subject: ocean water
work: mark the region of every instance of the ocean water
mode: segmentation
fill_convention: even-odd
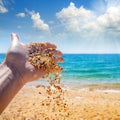
[[[120,54],[66,54],[63,56],[65,61],[63,64],[60,65],[64,68],[63,69],[62,78],[64,82],[69,82],[79,84],[92,84],[109,83],[120,83]]]
[[[2,53],[0,53],[0,64],[3,62],[6,56],[6,54]]]
[[[91,84],[112,83],[116,83],[114,84],[120,83],[120,54],[65,54],[63,55],[64,61],[64,63],[60,63],[63,69],[63,71],[61,75],[61,79],[63,83],[82,84],[80,85],[87,84]],[[0,63],[2,63],[5,58],[5,54],[0,54]],[[42,81],[38,80],[37,83],[39,83]]]

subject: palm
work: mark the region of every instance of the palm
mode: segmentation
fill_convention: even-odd
[[[9,50],[6,57],[6,64],[10,65],[12,68],[17,70],[21,76],[22,78],[23,76],[24,83],[35,80],[41,77],[45,74],[45,71],[39,70],[37,70],[34,66],[29,63],[28,58],[28,53],[29,45],[24,45],[19,42],[18,37],[16,34],[12,34],[12,42]],[[50,48],[48,47],[56,48],[56,46],[52,44],[48,43],[44,43],[46,44],[46,47]],[[55,52],[60,54],[56,54],[59,56],[62,54],[59,52]],[[55,62],[59,62],[60,61],[59,57],[58,60]]]

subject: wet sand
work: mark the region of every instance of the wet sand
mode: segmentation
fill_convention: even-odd
[[[120,91],[95,89],[92,88],[88,89],[71,89],[65,90],[64,94],[64,98],[66,103],[66,108],[63,110],[62,108],[58,110],[59,109],[55,110],[51,109],[52,105],[46,96],[45,90],[44,86],[25,86],[15,97],[9,105],[1,115],[0,120],[120,120]]]

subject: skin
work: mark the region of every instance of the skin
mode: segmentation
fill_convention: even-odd
[[[28,82],[30,82],[42,77],[45,73],[45,71],[39,70],[37,70],[34,66],[30,64],[28,60],[28,56],[29,44],[24,44],[20,43],[19,39],[17,34],[13,33],[11,35],[11,44],[7,54],[6,57],[5,61],[0,65],[0,115],[3,111],[14,97],[23,86]],[[63,62],[63,59],[61,58],[62,54],[61,52],[56,50],[56,46],[54,44],[48,43],[43,43],[44,45],[44,49],[51,48],[55,48],[54,53],[56,57],[55,58],[55,62]]]

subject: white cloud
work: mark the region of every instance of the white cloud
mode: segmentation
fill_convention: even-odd
[[[68,31],[73,31],[78,32],[82,31],[81,32],[84,30],[86,31],[89,27],[93,26],[93,19],[95,19],[95,17],[96,17],[92,11],[86,9],[82,6],[79,8],[76,7],[74,3],[71,2],[69,6],[67,7],[69,8],[64,8],[59,12],[56,14],[57,18],[63,23]],[[88,24],[88,28],[87,26]]]
[[[15,15],[18,17],[23,17],[21,18],[25,17],[25,13],[19,13]]]
[[[81,8],[76,8],[74,3],[71,2],[69,6],[67,7],[69,8],[63,8],[60,12],[56,14],[58,18],[66,18],[64,19],[69,18],[78,17],[78,16],[83,18],[86,19],[91,17],[92,13],[90,10],[87,10],[82,7],[84,6],[79,7]]]
[[[50,29],[48,24],[47,24],[42,20],[40,15],[39,12],[35,13],[34,11],[30,11],[26,10],[31,16],[31,18],[33,22],[33,27],[37,29],[38,30],[45,31],[49,31]]]
[[[0,0],[0,13],[4,13],[8,12],[7,8],[5,8],[2,0]]]
[[[117,29],[115,30],[120,30],[120,6],[116,7],[109,7],[106,12],[106,13],[98,17],[97,20],[99,23],[101,25],[105,28],[109,29],[109,28],[114,30]]]
[[[60,12],[56,13],[57,18],[58,18],[65,27],[66,30],[71,32],[76,33],[81,37],[84,37],[90,39],[94,39],[96,36],[96,40],[98,37],[102,37],[102,35],[103,33],[106,37],[113,38],[113,34],[115,38],[115,36],[119,36],[120,34],[120,3],[118,0],[118,4],[115,2],[112,7],[112,0],[108,2],[108,0],[106,0],[106,3],[104,4],[107,4],[106,11],[105,9],[104,13],[98,14],[95,12],[91,10],[86,9],[82,6],[79,8],[76,7],[74,3],[71,2],[69,6],[67,8],[63,8]]]

